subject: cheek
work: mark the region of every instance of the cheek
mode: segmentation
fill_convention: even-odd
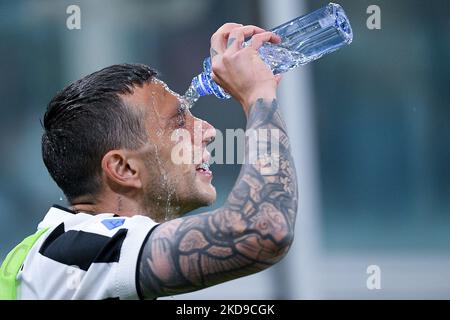
[[[182,177],[179,178],[181,179],[186,179],[186,175],[193,175],[194,173],[194,166],[190,164],[178,164],[180,165],[176,165],[178,171]]]
[[[179,167],[178,169],[181,176],[180,178],[181,180],[185,180],[188,179],[188,175],[191,175],[194,169],[193,168],[191,165],[182,164],[177,167]]]
[[[170,141],[164,146],[163,157],[163,164],[167,169],[168,172],[172,172],[176,179],[183,179],[186,174],[194,172],[195,167],[192,163],[192,144],[189,142],[181,141],[177,143]]]
[[[179,129],[174,132],[170,138],[170,140],[165,147],[165,151],[167,155],[166,159],[170,162],[170,165],[176,166],[178,171],[187,171],[191,170],[194,166],[193,155],[195,148],[192,143],[191,138],[189,132],[183,129]]]

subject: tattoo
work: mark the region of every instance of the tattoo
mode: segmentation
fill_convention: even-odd
[[[292,243],[298,200],[297,180],[285,125],[280,114],[276,99],[271,103],[259,99],[250,110],[247,129],[278,129],[280,133],[279,155],[280,163],[278,172],[271,175],[262,175],[257,165],[249,163],[243,165],[235,186],[224,205],[215,211],[176,219],[160,225],[155,229],[144,246],[139,264],[138,282],[143,296],[149,298],[192,291],[260,271],[274,264],[285,255]],[[258,143],[271,143],[265,140]]]
[[[228,48],[233,44],[236,39],[237,38],[229,38],[227,44],[227,48]]]
[[[121,196],[118,196],[117,199],[117,213],[118,215],[121,211],[122,209],[122,200]]]
[[[219,53],[213,48],[211,48],[210,51],[210,57],[211,59]]]

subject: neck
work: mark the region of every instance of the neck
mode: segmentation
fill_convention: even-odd
[[[146,201],[145,205],[141,205],[134,199],[127,198],[126,196],[117,194],[110,194],[112,195],[99,197],[87,196],[78,197],[71,202],[71,209],[76,212],[82,212],[91,214],[108,213],[113,213],[122,216],[126,216],[130,217],[136,215],[142,215],[147,216],[153,220],[160,223],[166,221],[176,218],[187,212],[184,207],[174,204],[168,204],[164,201],[160,202],[154,202]]]
[[[93,215],[101,213],[113,213],[122,216],[132,216],[138,214],[144,214],[140,207],[133,202],[128,199],[123,195],[115,194],[111,194],[107,196],[103,195],[104,196],[82,196],[75,199],[71,201],[71,205],[72,209],[76,212],[81,212],[88,213]]]

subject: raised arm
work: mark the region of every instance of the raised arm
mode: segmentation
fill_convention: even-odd
[[[243,165],[235,186],[224,205],[215,211],[176,219],[162,224],[155,229],[144,246],[139,266],[138,283],[144,297],[148,298],[189,292],[260,271],[279,261],[287,252],[293,240],[295,220],[297,209],[297,180],[285,125],[280,114],[276,98],[276,89],[279,79],[274,76],[257,55],[256,50],[265,41],[277,42],[275,36],[252,26],[243,27],[233,24],[225,24],[213,37],[211,50],[215,80],[241,103],[248,118],[247,130],[270,129],[277,129],[279,134],[279,155],[272,155],[280,165],[271,175],[264,171],[265,164],[263,157],[255,163],[247,163]],[[252,39],[252,47],[240,49],[243,39],[257,33]],[[260,150],[266,144],[270,151],[270,141],[259,139]]]

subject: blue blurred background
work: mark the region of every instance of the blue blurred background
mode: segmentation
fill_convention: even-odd
[[[262,273],[197,292],[168,298],[203,299],[395,299],[450,298],[450,59],[450,2],[443,0],[378,0],[341,0],[341,4],[349,17],[354,31],[354,41],[352,45],[285,75],[281,85],[279,99],[290,132],[300,185],[300,205],[295,244],[284,262]],[[126,62],[146,63],[160,71],[162,79],[176,92],[184,92],[193,76],[199,73],[203,58],[209,54],[209,40],[212,33],[225,22],[256,24],[268,29],[324,5],[327,1],[297,0],[207,0],[121,1],[115,0],[75,1],[57,0],[23,1],[0,1],[0,142],[3,157],[0,169],[0,262],[13,246],[31,233],[53,203],[66,205],[63,194],[52,181],[43,164],[40,152],[41,127],[40,122],[48,102],[56,92],[74,80],[108,65]],[[205,119],[221,130],[245,127],[245,116],[236,101],[219,101],[211,96],[201,99],[192,111],[195,115]],[[220,206],[230,191],[239,172],[239,165],[213,165],[214,180],[219,196],[214,208]],[[81,30],[67,30],[67,7],[73,3],[81,8]],[[366,23],[368,6],[373,4],[381,7],[381,30],[368,30]],[[366,285],[369,265],[379,266],[381,273],[381,289],[370,291]]]

